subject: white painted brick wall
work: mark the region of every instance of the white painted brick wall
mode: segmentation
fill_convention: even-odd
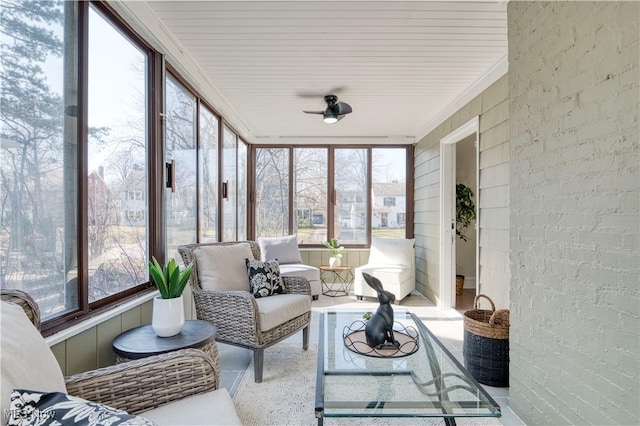
[[[640,3],[629,2],[510,2],[508,7],[510,108],[509,119],[511,185],[510,214],[511,324],[510,407],[528,424],[640,424],[640,296],[640,253],[639,66]],[[485,161],[492,166],[498,155],[492,152]]]

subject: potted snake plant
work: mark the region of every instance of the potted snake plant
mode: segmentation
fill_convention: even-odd
[[[161,296],[156,297],[153,302],[152,327],[155,333],[160,337],[170,337],[179,334],[184,326],[185,320],[183,297],[182,293],[191,275],[193,264],[189,264],[182,272],[173,257],[165,266],[160,265],[156,258],[152,256],[152,261],[149,262],[148,267],[151,279],[155,284]]]

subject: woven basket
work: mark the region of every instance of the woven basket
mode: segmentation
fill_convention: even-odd
[[[465,367],[478,382],[492,386],[504,387],[509,385],[509,310],[495,310],[495,303],[488,297],[479,293],[474,300],[474,309],[466,311],[464,315],[464,331],[463,354]],[[484,310],[478,309],[478,300],[483,297],[491,303],[491,310]]]
[[[509,309],[495,310],[495,303],[487,296],[479,293],[474,299],[473,309],[465,311],[464,316],[464,330],[479,336],[497,339],[509,339]],[[478,301],[481,297],[488,300],[491,306],[491,310],[478,309]]]
[[[465,277],[464,275],[456,275],[456,295],[462,295],[463,293]]]

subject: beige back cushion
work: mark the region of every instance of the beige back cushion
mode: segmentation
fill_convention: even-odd
[[[403,265],[412,266],[414,263],[414,247],[415,239],[384,238],[380,237],[374,237],[372,241],[368,263],[370,265]]]
[[[294,233],[294,235],[279,237],[262,237],[258,238],[258,242],[260,249],[262,261],[277,259],[280,264],[287,264],[302,263],[301,256],[298,245],[297,237]]]
[[[253,258],[249,243],[239,243],[231,245],[207,246],[198,247],[193,251],[196,258],[198,272],[202,288],[205,290],[214,290],[223,291],[236,290],[249,291],[249,283],[247,269],[245,262],[245,258]]]
[[[25,389],[49,392],[60,392],[67,393],[64,378],[58,362],[44,339],[28,318],[21,307],[12,303],[2,301],[0,306],[1,316],[0,326],[1,334],[0,369],[1,393],[0,412],[4,414],[9,407],[10,401],[10,394],[13,389]]]

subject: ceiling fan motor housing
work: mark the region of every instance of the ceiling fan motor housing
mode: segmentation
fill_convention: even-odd
[[[335,95],[326,95],[325,94],[324,99],[330,109],[337,101],[337,96]]]

